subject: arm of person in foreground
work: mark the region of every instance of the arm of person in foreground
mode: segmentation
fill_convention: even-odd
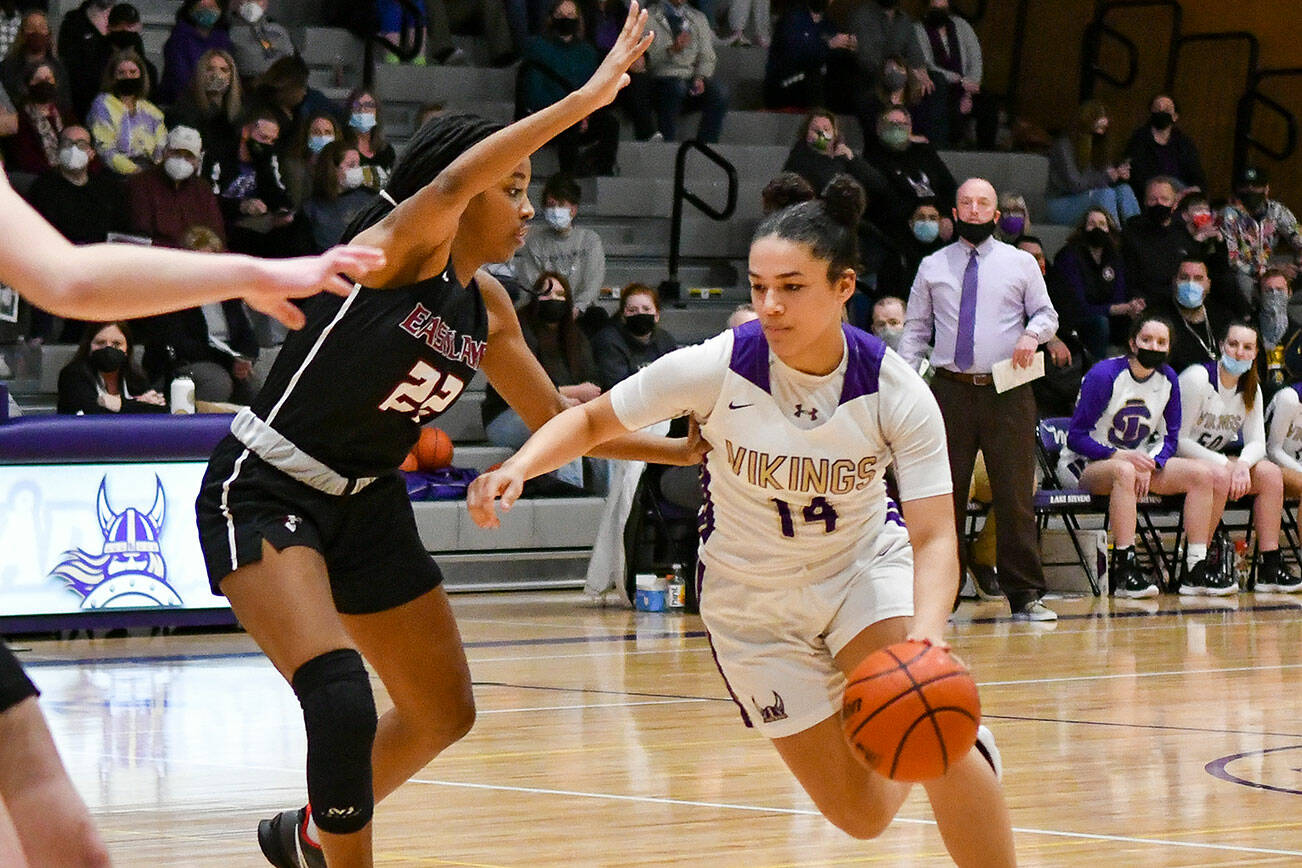
[[[475,479],[467,492],[467,504],[471,517],[480,527],[491,528],[501,526],[494,502],[500,499],[503,512],[508,512],[520,496],[526,480],[554,470],[585,454],[603,454],[608,451],[595,448],[601,444],[637,436],[624,426],[614,411],[610,395],[606,393],[594,400],[568,409],[553,418],[535,432],[520,450],[497,469],[485,473]],[[677,439],[684,445],[678,449],[685,455],[694,454],[699,457],[702,442],[694,422],[689,437]],[[664,438],[649,438],[668,443],[675,442]],[[681,460],[674,463],[693,463]]]
[[[946,625],[958,591],[959,568],[953,494],[940,494],[902,502],[901,509],[913,551],[914,567],[914,613],[907,638],[927,641],[942,647],[949,647],[944,638]]]
[[[0,233],[0,278],[32,303],[58,316],[97,321],[133,318],[177,310],[231,298],[242,298],[254,309],[275,317],[290,328],[301,328],[306,318],[289,300],[327,291],[346,296],[353,286],[340,272],[358,280],[385,263],[383,251],[366,247],[337,247],[319,256],[267,261],[237,254],[213,254],[121,244],[72,245],[17,194],[0,171],[0,214],[4,214],[4,231]]]

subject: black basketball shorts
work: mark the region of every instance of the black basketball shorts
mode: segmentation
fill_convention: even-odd
[[[327,494],[293,478],[251,453],[235,438],[229,435],[214,449],[196,504],[199,537],[213,594],[221,594],[221,580],[240,567],[261,560],[264,540],[278,550],[301,545],[318,551],[325,560],[336,609],[343,614],[368,614],[389,610],[415,599],[442,583],[442,573],[421,542],[405,486],[397,471],[380,477],[356,493],[344,495]]]
[[[38,696],[39,692],[24,672],[18,660],[11,650],[4,642],[0,640],[0,713],[4,712],[30,697]]]

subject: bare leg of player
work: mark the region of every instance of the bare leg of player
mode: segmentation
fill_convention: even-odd
[[[1262,552],[1278,550],[1281,530],[1282,506],[1284,493],[1282,476],[1279,466],[1269,461],[1263,460],[1254,465],[1250,472],[1252,484],[1250,491],[1255,495],[1253,510],[1254,529],[1257,535],[1258,545]]]
[[[262,560],[239,568],[224,579],[221,586],[240,622],[286,680],[292,682],[294,674],[305,663],[327,652],[352,647],[352,641],[345,631],[334,606],[325,565],[319,553],[307,547],[296,546],[279,551],[264,541]],[[334,868],[369,868],[372,864],[372,828],[369,824],[360,831],[345,836],[320,832],[320,842],[328,863]]]
[[[0,868],[28,868],[29,864],[25,857],[15,828],[2,802],[0,802]]]
[[[406,604],[377,614],[341,616],[345,627],[383,682],[394,707],[380,716],[373,751],[373,790],[377,803],[416,773],[443,750],[469,732],[475,720],[475,710],[471,677],[458,630],[445,590],[439,587]]]
[[[110,864],[107,851],[89,816],[88,810],[69,779],[60,759],[37,701],[33,696],[0,714],[0,776],[0,798],[30,864],[44,868],[61,868],[65,866],[106,866]]]
[[[1280,467],[1283,476],[1284,486],[1285,498],[1289,500],[1296,500],[1302,496],[1302,471],[1298,471],[1288,467]]]

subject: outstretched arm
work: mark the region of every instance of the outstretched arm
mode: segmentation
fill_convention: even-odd
[[[617,92],[629,82],[628,69],[651,43],[652,34],[646,32],[646,14],[634,0],[618,39],[599,68],[584,85],[557,102],[514,123],[475,144],[458,157],[429,184],[397,205],[385,218],[357,235],[356,242],[380,247],[389,253],[389,266],[372,276],[372,286],[387,286],[412,280],[411,263],[424,261],[452,239],[462,213],[471,199],[513,172],[516,166],[554,137],[614,100]]]
[[[0,214],[4,215],[0,241],[0,280],[14,287],[25,299],[56,315],[88,320],[117,320],[167,312],[231,298],[243,298],[254,309],[272,315],[291,328],[302,327],[304,314],[288,300],[327,291],[347,295],[352,285],[340,275],[341,271],[358,280],[384,263],[383,251],[362,247],[338,247],[320,256],[278,260],[262,260],[235,254],[213,254],[116,244],[72,245],[16,194],[0,171]]]

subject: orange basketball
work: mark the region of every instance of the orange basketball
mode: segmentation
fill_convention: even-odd
[[[981,714],[977,686],[965,667],[947,651],[915,640],[892,645],[871,654],[852,672],[843,699],[842,724],[853,750],[867,766],[892,779],[915,782],[939,778],[974,746]]]
[[[413,472],[419,469],[419,465],[414,450],[406,456],[399,468],[401,470],[405,472]]]
[[[453,445],[448,435],[440,429],[435,427],[426,427],[421,430],[420,437],[413,451],[415,455],[419,469],[423,471],[431,471],[450,466],[453,458]]]

